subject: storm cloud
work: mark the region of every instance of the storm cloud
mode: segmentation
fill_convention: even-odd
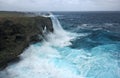
[[[120,11],[120,0],[0,0],[0,10],[19,11]]]

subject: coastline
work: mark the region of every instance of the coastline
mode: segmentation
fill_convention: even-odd
[[[6,67],[9,62],[13,61],[17,58],[18,58],[21,53],[31,44],[41,41],[44,37],[44,35],[43,31],[46,27],[46,32],[49,33],[49,32],[53,32],[53,28],[51,19],[50,17],[34,16],[34,13],[29,13],[15,12],[11,12],[3,11],[5,12],[0,12],[0,69],[2,69]]]

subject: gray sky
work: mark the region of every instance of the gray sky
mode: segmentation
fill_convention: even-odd
[[[0,10],[21,11],[120,11],[120,0],[0,0]]]

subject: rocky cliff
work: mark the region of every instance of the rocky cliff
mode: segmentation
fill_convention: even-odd
[[[47,17],[36,16],[32,15],[32,16],[28,14],[28,16],[26,13],[12,12],[0,12],[0,68],[7,65],[8,62],[12,60],[17,58],[23,51],[23,50],[29,46],[29,44],[39,41],[41,41],[44,37],[43,31],[46,29],[46,32],[49,33],[49,32],[53,32],[53,28],[51,19]]]

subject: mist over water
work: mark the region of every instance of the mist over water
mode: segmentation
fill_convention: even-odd
[[[0,78],[119,78],[120,76],[120,61],[119,63],[120,57],[120,39],[119,35],[120,33],[116,31],[110,31],[112,30],[107,28],[104,30],[102,29],[101,24],[88,24],[82,23],[84,24],[78,24],[80,19],[80,15],[74,14],[60,14],[58,13],[57,17],[60,19],[58,20],[55,16],[51,15],[51,17],[52,21],[55,32],[47,35],[47,41],[44,41],[41,43],[34,44],[24,51],[24,53],[20,55],[21,59],[22,60],[14,64],[10,64],[6,69],[0,72]],[[106,25],[112,26],[116,27],[115,26],[115,25],[119,27],[120,25],[119,23],[115,24],[116,23],[110,23]],[[62,27],[63,25],[64,29]],[[107,26],[102,26],[105,27]]]

